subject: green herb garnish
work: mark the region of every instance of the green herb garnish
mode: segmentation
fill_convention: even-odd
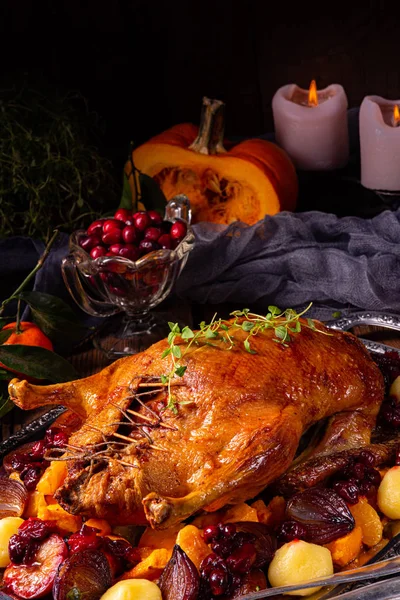
[[[187,355],[193,345],[207,345],[218,348],[232,349],[235,344],[234,331],[242,330],[248,334],[243,342],[244,349],[251,354],[257,354],[251,345],[251,338],[266,330],[273,329],[275,334],[273,340],[287,348],[294,334],[300,333],[303,326],[326,335],[330,334],[317,328],[315,322],[308,318],[304,323],[300,323],[300,318],[311,308],[312,302],[302,312],[298,313],[292,309],[287,309],[283,311],[277,307],[272,305],[268,307],[268,313],[264,316],[252,312],[248,309],[238,310],[231,313],[233,320],[229,321],[222,319],[217,319],[216,314],[210,323],[201,322],[198,331],[194,331],[187,326],[181,329],[178,323],[168,322],[170,332],[167,339],[168,347],[162,352],[162,358],[171,357],[172,361],[172,367],[169,373],[161,376],[161,382],[168,387],[168,402],[166,408],[177,414],[177,401],[171,390],[173,379],[183,377],[188,365],[183,365],[178,362]],[[176,344],[177,337],[181,341],[186,342],[186,346]]]

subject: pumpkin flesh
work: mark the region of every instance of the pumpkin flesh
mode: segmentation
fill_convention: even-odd
[[[169,144],[146,144],[134,152],[134,163],[139,170],[154,178],[160,186],[167,200],[178,194],[186,194],[190,200],[195,222],[208,221],[225,224],[238,220],[253,224],[266,214],[276,214],[280,209],[278,196],[269,178],[255,165],[248,160],[234,157],[231,153],[212,156],[199,154],[177,146],[171,149]],[[153,157],[158,157],[155,163]]]
[[[298,186],[296,171],[287,154],[276,145],[261,139],[250,139],[235,145],[230,144],[230,150],[226,151],[223,144],[223,102],[204,98],[200,128],[188,123],[177,125],[151,139],[133,151],[132,160],[137,170],[153,178],[157,182],[168,201],[178,194],[185,194],[190,200],[194,222],[207,221],[224,224],[239,220],[251,225],[257,222],[266,215],[273,215],[282,210],[294,210],[297,198]],[[134,195],[134,183],[129,163],[125,168]]]

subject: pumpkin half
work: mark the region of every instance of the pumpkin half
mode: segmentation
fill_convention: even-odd
[[[283,210],[294,210],[297,198],[298,184],[295,168],[286,153],[275,144],[259,139],[250,139],[233,146],[227,151],[223,144],[224,121],[223,114],[224,105],[221,101],[204,98],[200,128],[188,123],[177,125],[154,137],[133,151],[132,160],[138,170],[156,180],[168,201],[177,194],[186,194],[191,203],[194,222],[210,221],[226,225],[237,220],[253,225],[266,215],[272,215]],[[133,190],[134,184],[129,162],[125,168]]]

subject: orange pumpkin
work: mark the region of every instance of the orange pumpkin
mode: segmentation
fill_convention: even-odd
[[[272,215],[283,210],[294,210],[297,198],[298,184],[295,168],[286,153],[275,144],[259,139],[249,139],[231,147],[227,152],[223,145],[224,120],[223,115],[224,103],[204,98],[202,118],[200,128],[188,123],[177,125],[151,139],[133,151],[132,159],[136,169],[156,180],[168,201],[177,194],[186,194],[191,202],[194,222],[205,221],[227,224],[237,220],[253,225],[267,214]],[[125,167],[134,194],[135,187],[130,160]]]

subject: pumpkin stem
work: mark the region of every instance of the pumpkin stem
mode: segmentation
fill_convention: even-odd
[[[225,119],[224,120],[225,104],[221,101],[203,97],[203,103],[199,131],[198,135],[194,141],[188,148],[200,154],[216,154],[226,152],[223,142]]]

